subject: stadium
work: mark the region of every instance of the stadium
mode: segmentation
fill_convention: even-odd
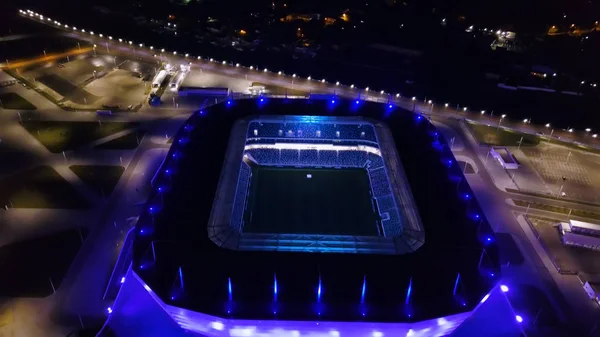
[[[442,135],[426,117],[386,104],[336,99],[280,99],[261,97],[253,99],[229,100],[197,111],[178,132],[167,157],[152,181],[154,191],[136,225],[128,235],[111,281],[118,286],[105,330],[117,336],[341,336],[468,336],[484,332],[487,337],[519,332],[512,309],[498,285],[500,268],[495,236]]]

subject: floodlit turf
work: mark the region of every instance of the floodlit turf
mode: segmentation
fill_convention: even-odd
[[[53,294],[52,285],[57,290],[82,244],[82,239],[85,240],[87,232],[85,229],[72,229],[0,247],[0,268],[2,275],[0,279],[0,296],[13,297],[44,297]]]
[[[84,146],[94,141],[111,135],[118,132],[137,127],[137,123],[113,122],[79,122],[57,121],[25,121],[21,123],[26,130],[52,152],[57,153],[64,151],[74,150],[79,147]]]
[[[377,217],[372,207],[369,177],[364,169],[324,169],[302,168],[277,168],[256,166],[253,171],[244,232],[267,233],[342,235],[378,235],[376,222]],[[311,174],[312,178],[307,178],[307,174]]]
[[[37,106],[35,106],[16,93],[8,92],[10,93],[6,93],[0,94],[0,108],[6,109],[25,110],[35,110]]]
[[[540,139],[538,136],[517,132],[515,132],[501,128],[475,123],[468,123],[469,126],[478,142],[481,144],[496,146],[518,146],[518,142],[523,138],[522,146],[535,146],[540,143]]]
[[[3,178],[0,182],[0,208],[5,206],[17,208],[57,208],[72,209],[87,208],[89,204],[78,192],[75,188],[52,168],[48,166],[39,166],[34,168],[22,171],[17,174]]]
[[[98,166],[74,165],[69,168],[85,183],[99,195],[105,197],[109,196],[112,192],[117,184],[121,176],[124,171],[124,167],[120,166],[96,165]]]
[[[137,148],[142,140],[144,136],[144,131],[135,131],[128,134],[98,145],[94,149],[109,150],[131,150]]]

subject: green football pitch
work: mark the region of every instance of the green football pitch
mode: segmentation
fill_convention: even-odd
[[[244,232],[265,233],[312,234],[333,235],[353,235],[378,236],[377,224],[378,216],[373,208],[369,178],[366,171],[361,169],[278,168],[253,166],[248,205],[245,214]]]

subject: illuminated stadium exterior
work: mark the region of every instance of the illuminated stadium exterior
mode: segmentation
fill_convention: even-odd
[[[105,328],[120,336],[190,336],[353,336],[443,336],[504,335],[515,332],[515,314],[497,286],[500,274],[495,237],[445,140],[425,117],[383,104],[336,100],[261,99],[228,101],[196,112],[180,130],[164,163],[152,181],[155,190],[137,224],[128,237],[111,282],[117,280],[120,288]]]

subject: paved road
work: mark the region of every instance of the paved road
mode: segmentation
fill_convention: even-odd
[[[555,309],[565,319],[577,327],[584,327],[580,335],[584,336],[594,322],[600,321],[600,311],[597,305],[593,304],[585,294],[577,277],[560,275],[525,223],[517,221],[514,212],[525,213],[523,208],[507,205],[506,199],[514,196],[497,187],[494,180],[486,168],[497,163],[492,159],[485,160],[486,149],[481,149],[471,137],[460,132],[459,121],[443,117],[435,117],[434,122],[445,124],[454,130],[453,137],[458,137],[459,146],[453,150],[456,156],[464,155],[471,159],[479,170],[477,174],[467,175],[468,181],[492,226],[496,232],[511,233],[522,253],[526,258],[526,263],[522,266],[515,266],[503,267],[503,282],[516,282],[522,284],[532,284],[544,289]],[[573,205],[565,201],[543,199],[545,203],[561,206]],[[539,202],[541,198],[518,195],[519,199]],[[534,210],[529,211],[534,214],[541,213]]]
[[[503,118],[490,112],[483,114],[479,111],[464,111],[465,106],[451,105],[445,106],[446,102],[432,102],[432,104],[407,97],[397,97],[397,93],[383,93],[372,88],[368,91],[364,88],[354,88],[348,85],[328,82],[322,82],[318,79],[311,79],[296,77],[291,74],[281,74],[254,67],[220,62],[201,59],[193,56],[186,57],[180,53],[176,54],[167,51],[163,52],[158,47],[151,50],[148,46],[139,47],[139,42],[134,42],[130,45],[125,40],[121,43],[116,39],[110,40],[105,36],[101,38],[98,33],[92,36],[88,32],[74,31],[70,28],[59,27],[51,22],[23,15],[27,18],[61,30],[67,36],[98,45],[97,52],[103,52],[105,48],[112,54],[121,54],[140,59],[153,63],[158,60],[170,62],[174,64],[191,62],[192,69],[201,69],[224,75],[242,78],[249,80],[298,90],[333,94],[343,97],[354,99],[358,98],[391,102],[410,110],[414,109],[421,112],[447,116],[468,118],[484,123],[496,125],[500,123],[505,127],[532,134],[541,133],[549,135],[551,131],[554,138],[570,142],[579,142],[600,149],[600,139],[591,137],[592,133],[579,130],[570,131],[563,129],[554,129],[539,125],[510,120],[510,116]]]

